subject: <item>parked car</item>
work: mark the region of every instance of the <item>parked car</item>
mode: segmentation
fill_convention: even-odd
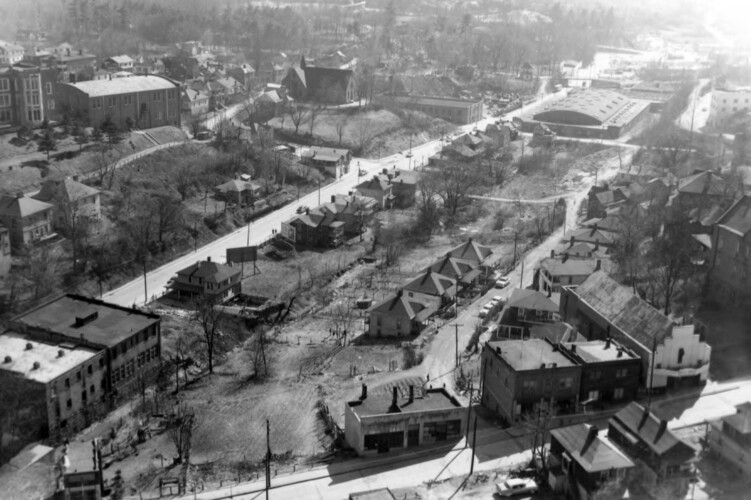
[[[487,303],[489,304],[484,305],[482,309],[478,312],[478,317],[483,318],[485,318],[492,311],[493,307],[492,303]]]
[[[495,288],[504,288],[510,284],[510,280],[507,276],[502,276],[497,279],[495,283]]]
[[[496,490],[501,497],[508,497],[525,494],[533,494],[538,491],[538,487],[536,483],[533,479],[525,478],[509,478],[502,482],[496,484]]]
[[[309,208],[306,206],[302,205],[298,207],[296,211],[299,214],[304,213]]]

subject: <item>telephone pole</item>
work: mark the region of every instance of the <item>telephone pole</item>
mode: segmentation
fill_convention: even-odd
[[[465,325],[455,323],[453,326],[455,327],[455,368],[458,368],[459,364],[458,343],[458,329],[460,326],[464,326]],[[457,310],[457,314],[458,316],[458,312]]]
[[[472,382],[470,379],[469,387],[470,393],[468,407],[467,427],[466,432],[467,438],[465,444],[465,449],[469,444],[469,427],[471,419],[472,411],[472,397],[473,389]]]
[[[267,454],[266,452],[266,462],[265,466],[266,470],[265,495],[266,500],[268,500],[269,496],[269,491],[271,483],[270,478],[270,463],[271,459],[270,440],[270,426],[268,418],[266,421]]]
[[[477,417],[476,416],[474,422],[473,435],[472,452],[470,468],[470,477],[473,473],[475,456],[476,440],[477,421]]]

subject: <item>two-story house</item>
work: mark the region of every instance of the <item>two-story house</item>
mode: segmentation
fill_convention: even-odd
[[[5,277],[10,270],[12,263],[10,236],[10,232],[8,228],[0,224],[0,277]]]
[[[552,406],[560,412],[574,411],[578,404],[581,371],[581,367],[562,354],[557,345],[542,339],[529,339],[486,342],[483,348],[481,357],[484,368],[481,399],[483,405],[509,423],[518,422],[523,416],[537,411],[541,405],[545,408]]]
[[[600,431],[596,425],[578,424],[550,430],[550,452],[548,460],[548,482],[553,490],[564,494],[566,498],[588,500],[604,493],[603,489],[612,484],[617,486],[606,491],[610,498],[622,498],[627,486],[625,480],[635,465],[625,453],[608,438],[605,431]]]
[[[530,329],[537,325],[554,323],[559,320],[558,294],[547,294],[528,289],[514,289],[507,303],[502,316],[499,322],[498,333],[501,338],[524,338],[529,337]]]
[[[198,296],[208,297],[218,302],[225,300],[241,292],[241,269],[230,265],[220,264],[212,261],[210,256],[204,261],[199,261],[177,272],[176,276],[169,281],[168,288],[180,299],[186,298],[192,299]]]
[[[560,293],[563,286],[581,284],[591,274],[601,268],[603,260],[594,258],[572,258],[565,254],[557,258],[551,249],[551,256],[540,261],[538,287],[539,291],[545,293],[549,292],[556,293]]]
[[[643,462],[652,473],[651,478],[658,481],[667,481],[675,479],[687,479],[693,476],[693,465],[696,453],[694,449],[668,429],[668,422],[658,417],[649,409],[633,401],[611,418],[608,425],[608,437],[622,448],[636,462]]]
[[[372,178],[361,183],[356,186],[355,189],[358,193],[364,196],[370,197],[376,200],[380,209],[387,209],[391,208],[394,202],[395,198],[392,185],[389,180],[379,176],[373,176]]]
[[[15,197],[0,197],[0,220],[10,231],[10,241],[13,249],[19,250],[26,246],[49,238],[55,235],[52,230],[52,216],[54,207],[52,204],[40,201],[27,197],[21,192]]]
[[[448,252],[447,255],[453,258],[469,262],[476,266],[483,265],[493,252],[491,247],[480,244],[472,238],[468,238],[466,242],[459,245]]]
[[[289,227],[294,228],[295,239],[294,243],[302,246],[332,248],[337,247],[343,243],[344,237],[345,222],[337,219],[337,214],[330,210],[325,210],[320,207],[313,209],[307,209],[302,213],[297,215],[285,223]]]
[[[93,223],[100,220],[100,191],[94,188],[78,182],[76,178],[65,177],[46,180],[37,194],[32,198],[54,205],[53,222],[54,227],[64,233],[74,230],[82,222]]]
[[[737,407],[737,413],[712,423],[707,437],[710,449],[725,459],[728,464],[737,469],[739,473],[751,478],[751,402],[747,402]]]
[[[303,164],[315,167],[331,175],[336,179],[348,173],[351,159],[351,153],[349,150],[315,146],[301,148],[300,155]],[[366,192],[362,194],[369,196]]]
[[[107,69],[111,71],[120,71],[133,72],[134,68],[135,61],[130,56],[126,55],[119,55],[107,58],[102,65]]]
[[[735,203],[719,219],[714,226],[712,236],[709,281],[709,290],[714,297],[729,305],[744,307],[750,303],[751,293],[751,196],[744,196]]]
[[[206,114],[209,110],[210,97],[206,92],[189,88],[182,89],[181,102],[181,110],[186,113],[188,113],[192,116],[200,116]]]
[[[597,271],[588,277],[581,285],[563,287],[560,303],[560,312],[565,322],[577,325],[580,332],[589,340],[612,338],[638,355],[642,361],[642,384],[646,389],[663,391],[671,388],[697,386],[706,382],[709,370],[711,348],[695,330],[694,325],[679,325],[634,294],[630,289],[619,284],[602,271]]]
[[[478,282],[483,273],[470,261],[453,257],[449,253],[442,258],[430,265],[425,270],[431,269],[434,272],[444,275],[457,281],[458,293],[460,295],[466,291],[471,290]]]

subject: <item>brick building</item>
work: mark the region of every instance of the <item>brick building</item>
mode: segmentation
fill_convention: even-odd
[[[20,250],[25,246],[52,237],[52,215],[54,207],[52,204],[27,197],[22,193],[18,193],[15,197],[0,197],[0,220],[10,231],[10,242],[13,249]]]
[[[56,84],[58,80],[59,71],[53,67],[48,67],[22,62],[10,67],[0,68],[0,128],[37,127],[46,120],[57,120],[60,115],[56,100]]]
[[[96,80],[74,83],[63,83],[58,86],[58,99],[61,106],[65,106],[70,112],[79,114],[85,118],[91,126],[98,126],[109,116],[118,127],[125,129],[134,127],[141,128],[151,128],[170,125],[180,127],[180,111],[181,105],[179,84],[164,77],[152,75],[145,75],[101,80]]]
[[[17,331],[38,341],[59,344],[71,344],[103,352],[103,363],[106,375],[103,389],[111,402],[116,402],[118,398],[142,389],[158,372],[161,362],[161,339],[160,316],[136,309],[123,307],[79,295],[68,294],[49,301],[16,317],[12,321]]]

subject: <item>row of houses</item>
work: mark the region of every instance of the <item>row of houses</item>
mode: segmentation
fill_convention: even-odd
[[[489,248],[471,239],[451,250],[444,256],[429,266],[414,278],[407,282],[394,293],[368,309],[368,328],[366,334],[373,337],[393,337],[417,335],[426,327],[430,318],[441,310],[451,306],[459,295],[471,294],[481,277],[491,271],[486,263],[493,250]]]

